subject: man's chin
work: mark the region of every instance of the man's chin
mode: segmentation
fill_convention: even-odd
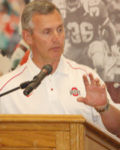
[[[51,59],[57,61],[59,61],[62,54],[60,52],[59,54],[57,53],[53,55],[52,55]]]

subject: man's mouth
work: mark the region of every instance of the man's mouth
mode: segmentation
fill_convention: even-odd
[[[53,47],[50,49],[54,51],[58,51],[62,48],[59,46],[55,46],[57,47]]]

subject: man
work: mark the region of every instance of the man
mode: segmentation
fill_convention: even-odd
[[[52,74],[46,77],[36,89],[27,97],[24,95],[22,90],[18,90],[0,98],[0,113],[5,114],[69,114],[81,114],[88,120],[92,122],[100,127],[104,129],[104,125],[113,133],[119,136],[120,132],[119,126],[120,126],[119,110],[115,108],[111,105],[109,107],[108,99],[110,99],[109,95],[106,91],[106,89],[104,85],[95,72],[89,68],[85,66],[79,65],[74,62],[67,59],[62,55],[64,48],[64,44],[65,36],[64,29],[63,20],[59,11],[57,7],[49,2],[45,0],[39,1],[34,1],[30,3],[26,6],[24,10],[21,18],[22,28],[22,34],[25,41],[29,46],[33,54],[29,57],[28,62],[9,74],[2,77],[1,76],[0,93],[2,93],[18,86],[22,83],[26,81],[31,81],[34,77],[34,81],[36,81],[36,74],[38,74],[46,64],[50,64],[53,69]],[[109,118],[107,117],[111,114],[113,117]],[[109,126],[109,121],[111,123]],[[113,112],[113,114],[110,113]]]

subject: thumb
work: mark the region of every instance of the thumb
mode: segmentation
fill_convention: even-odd
[[[87,103],[86,102],[86,98],[82,97],[78,97],[77,100],[79,102]]]

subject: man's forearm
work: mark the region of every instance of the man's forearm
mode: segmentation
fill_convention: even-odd
[[[104,124],[107,129],[111,132],[119,137],[120,137],[120,110],[116,109],[114,106],[110,105],[109,109],[104,112],[100,113],[101,116]]]

